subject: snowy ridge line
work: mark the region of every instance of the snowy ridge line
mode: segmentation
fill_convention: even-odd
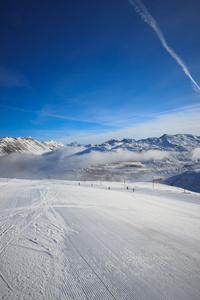
[[[0,138],[0,156],[1,154],[20,153],[28,153],[41,154],[47,152],[53,151],[59,148],[65,146],[61,143],[55,142],[51,140],[48,142],[40,142],[30,137],[22,137],[14,138],[3,136],[5,137]]]
[[[153,177],[158,181],[163,182],[167,179],[171,179],[168,184],[175,184],[183,187],[184,178],[186,178],[186,188],[196,192],[200,192],[200,185],[198,184],[200,173],[200,137],[187,134],[167,135],[166,134],[158,138],[154,137],[136,141],[132,139],[125,139],[121,141],[113,140],[108,141],[100,145],[72,146],[59,147],[56,151],[51,151],[45,154],[39,155],[35,155],[31,153],[13,153],[0,156],[0,175],[2,178],[41,179],[73,180],[79,182],[85,179],[88,181],[121,181],[126,180],[126,182],[143,181],[151,181]],[[176,175],[180,175],[179,183],[171,177]]]

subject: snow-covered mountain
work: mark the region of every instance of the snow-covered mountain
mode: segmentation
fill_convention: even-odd
[[[187,190],[191,190],[195,192],[200,192],[200,170],[196,169],[198,170],[191,171],[187,171],[183,173],[173,176],[164,181],[164,183],[169,185],[174,186],[180,187]]]
[[[31,138],[5,138],[0,139],[0,146],[1,152],[5,154],[0,157],[0,177],[6,177],[29,178],[50,178],[78,180],[98,180],[135,182],[136,181],[164,181],[169,179],[168,183],[170,184],[183,186],[183,180],[170,180],[171,177],[187,172],[190,174],[189,186],[194,190],[200,192],[200,184],[197,179],[200,168],[200,137],[198,136],[180,134],[174,135],[165,135],[158,138],[151,138],[135,141],[134,139],[112,140],[105,142],[100,145],[81,145],[75,142],[64,147],[64,145],[53,141],[40,143]]]
[[[54,150],[58,149],[60,147],[64,146],[63,144],[55,142],[51,140],[48,142],[39,142],[34,139],[30,137],[20,137],[16,138],[8,137],[5,136],[0,139],[0,154],[20,153],[28,152],[29,153],[40,154]]]
[[[166,134],[158,138],[154,137],[137,141],[133,139],[124,139],[120,141],[113,139],[98,145],[88,147],[74,154],[74,157],[80,157],[75,160],[81,160],[80,156],[87,162],[87,158],[91,157],[90,166],[85,165],[85,167],[73,171],[73,177],[79,179],[86,178],[92,180],[101,180],[101,178],[108,180],[127,181],[164,181],[168,184],[190,189],[200,193],[200,137],[198,136],[182,134],[170,135]],[[65,175],[69,174],[69,171],[62,171]],[[176,175],[178,180],[173,180]],[[187,182],[182,179],[187,177]],[[184,172],[184,176],[180,175]]]
[[[159,138],[155,137],[151,138],[143,139],[136,141],[132,139],[124,139],[120,141],[116,140],[113,139],[108,141],[101,144],[100,147],[108,147],[108,149],[113,149],[122,148],[138,150],[162,150],[167,151],[165,150],[174,151],[188,151],[189,149],[193,149],[197,147],[200,147],[200,137],[198,136],[191,135],[187,134],[183,134],[169,135],[165,134]]]

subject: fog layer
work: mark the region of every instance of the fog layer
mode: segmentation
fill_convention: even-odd
[[[133,162],[136,161],[146,162],[152,160],[162,160],[170,157],[169,152],[161,151],[154,151],[152,150],[141,153],[123,150],[111,151],[106,152],[94,151],[89,152],[82,155],[77,155],[77,151],[82,149],[75,147],[64,147],[55,151],[49,152],[42,155],[38,155],[21,153],[16,153],[0,156],[0,177],[32,179],[48,178],[49,177],[54,178],[58,178],[60,173],[72,171],[101,164],[128,162],[127,161]]]

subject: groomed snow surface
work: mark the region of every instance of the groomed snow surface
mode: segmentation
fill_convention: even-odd
[[[33,181],[35,180],[0,179],[0,299],[75,299],[149,299],[192,300],[200,298],[200,195],[192,192],[155,183],[154,190],[152,183],[143,183],[129,184],[129,189],[122,183],[95,182],[91,183],[50,180]]]

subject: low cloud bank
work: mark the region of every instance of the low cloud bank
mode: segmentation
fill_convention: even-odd
[[[162,160],[170,157],[170,153],[163,151],[145,151],[141,153],[129,151],[122,150],[106,152],[93,151],[80,155],[76,155],[77,148],[69,147],[64,147],[66,148],[61,148],[55,151],[46,153],[42,155],[16,153],[0,156],[0,177],[36,179],[52,177],[50,178],[58,178],[62,172],[67,172],[79,169],[93,166],[101,164],[116,163],[131,161],[139,161],[146,162],[152,160]]]
[[[194,149],[194,151],[192,153],[192,158],[193,160],[197,160],[200,159],[200,148],[198,148]]]
[[[81,159],[79,155],[76,159],[75,157],[76,162],[79,167],[86,167],[88,166],[101,164],[116,163],[132,161],[141,161],[146,162],[150,160],[162,160],[170,157],[170,153],[166,151],[167,152],[163,151],[151,150],[139,153],[139,152],[128,151],[124,150],[119,150],[121,151],[117,151],[103,152],[93,151],[88,154],[83,155]]]

